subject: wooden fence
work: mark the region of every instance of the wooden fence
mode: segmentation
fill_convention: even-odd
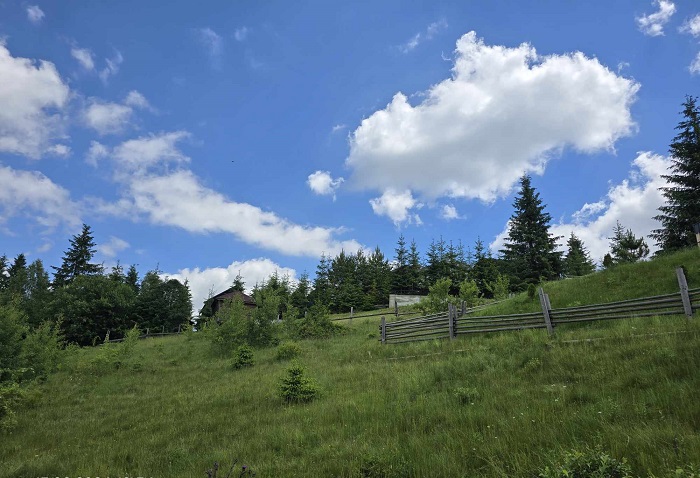
[[[503,315],[470,316],[474,309],[458,311],[456,307],[450,305],[447,312],[417,318],[388,322],[382,317],[380,331],[382,343],[403,343],[416,341],[449,338],[453,339],[461,335],[531,329],[547,329],[551,335],[555,327],[562,324],[641,317],[672,315],[684,315],[688,318],[692,317],[694,311],[700,309],[700,288],[689,289],[682,268],[677,268],[676,272],[680,290],[674,293],[602,304],[552,309],[548,296],[541,287],[538,291],[541,311],[537,312]]]

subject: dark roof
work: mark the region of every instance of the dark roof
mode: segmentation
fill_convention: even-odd
[[[241,300],[246,305],[256,305],[255,300],[251,297],[247,295],[242,292],[230,288],[212,297],[211,300],[215,301],[219,300],[224,301],[229,299],[233,300],[237,298]]]

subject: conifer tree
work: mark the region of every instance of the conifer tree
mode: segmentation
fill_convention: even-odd
[[[290,297],[290,302],[292,306],[296,308],[301,315],[308,310],[311,304],[309,299],[310,289],[310,284],[307,271],[303,271],[295,288]]]
[[[660,189],[666,199],[666,203],[659,208],[660,214],[653,218],[660,221],[663,227],[652,232],[651,236],[663,251],[671,251],[694,245],[696,241],[692,226],[700,222],[700,109],[697,104],[697,98],[687,96],[683,106],[683,119],[676,128],[679,132],[674,138],[669,149],[671,160],[671,174],[661,176],[667,180],[669,185]]]
[[[611,252],[612,262],[614,265],[626,263],[632,263],[644,258],[649,255],[649,248],[643,237],[637,238],[630,229],[625,229],[618,220],[614,229],[614,234],[611,240]]]
[[[422,278],[422,265],[416,242],[412,240],[409,251],[408,258],[408,264],[410,292],[414,294],[417,294],[425,291],[425,287]]]
[[[561,270],[561,253],[556,251],[556,238],[549,233],[549,224],[552,216],[546,212],[539,194],[531,184],[531,178],[525,174],[520,180],[521,188],[513,203],[515,211],[511,217],[508,237],[502,251],[503,259],[507,261],[509,267],[517,289],[523,289],[529,284],[536,284],[543,280],[552,280],[560,276]]]
[[[0,258],[0,292],[1,292],[7,289],[9,281],[9,265],[7,257],[4,253]]]
[[[563,264],[563,273],[569,276],[580,276],[590,274],[595,270],[595,266],[591,258],[589,253],[584,246],[582,241],[572,232],[567,242],[568,249]]]
[[[408,266],[409,254],[406,248],[406,242],[402,233],[398,239],[395,251],[392,285],[392,291],[396,293],[406,293],[410,287],[410,274]]]
[[[330,297],[330,287],[329,278],[330,262],[324,253],[322,255],[316,270],[316,275],[313,282],[313,290],[311,294],[313,304],[317,304],[325,306],[329,306],[331,298]]]
[[[245,292],[245,284],[241,275],[240,270],[234,279],[234,281],[232,287],[233,290],[241,292]]]
[[[126,275],[125,283],[130,286],[135,293],[139,293],[139,284],[138,271],[133,263],[129,268]]]
[[[102,266],[98,264],[92,264],[91,261],[96,251],[95,244],[90,226],[83,224],[81,233],[74,236],[70,241],[71,247],[64,253],[62,266],[58,267],[51,267],[55,270],[54,279],[54,287],[58,287],[66,285],[73,281],[77,277],[83,275],[90,275],[101,274],[103,270]]]

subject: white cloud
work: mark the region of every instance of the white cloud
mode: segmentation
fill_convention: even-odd
[[[432,23],[426,28],[425,32],[420,32],[416,34],[404,44],[399,46],[400,51],[405,54],[410,52],[416,48],[422,42],[432,39],[435,35],[449,26],[444,18],[440,20]]]
[[[66,122],[63,112],[68,102],[70,94],[69,88],[63,81],[53,64],[45,61],[36,62],[30,59],[13,57],[0,39],[0,152],[19,154],[34,159],[38,159],[51,148],[53,139],[62,137]]]
[[[221,59],[223,52],[223,38],[210,28],[207,27],[197,30],[199,40],[204,46],[212,62],[212,67],[219,68],[221,65]]]
[[[689,67],[689,71],[693,74],[700,74],[700,52],[699,52]]]
[[[94,71],[95,67],[92,51],[86,48],[80,48],[74,45],[71,49],[71,56],[78,61],[78,62],[85,70],[90,71]]]
[[[124,101],[124,104],[131,107],[153,111],[155,110],[150,104],[146,98],[139,92],[135,90],[131,90],[127,95]]]
[[[566,242],[572,231],[582,240],[594,260],[601,262],[604,255],[609,252],[610,241],[616,222],[620,221],[623,226],[632,230],[637,237],[644,236],[652,252],[658,249],[648,237],[652,230],[659,228],[660,224],[651,217],[658,215],[658,208],[666,202],[659,188],[667,186],[667,182],[660,175],[669,173],[668,169],[671,163],[668,158],[648,152],[641,152],[633,162],[629,178],[610,188],[605,198],[592,204],[586,204],[578,211],[573,214],[570,221],[552,225],[550,232],[556,236],[561,236],[560,245],[564,251]],[[508,226],[504,229],[489,247],[495,252],[502,248],[507,236]]]
[[[341,131],[347,128],[347,125],[343,124],[337,124],[332,127],[332,133],[337,133],[335,132]]]
[[[102,144],[96,141],[91,141],[91,143],[85,158],[86,163],[94,167],[98,165],[99,160],[109,156],[109,149]]]
[[[344,178],[341,177],[333,179],[330,173],[331,172],[318,170],[308,176],[307,183],[310,189],[317,195],[333,195],[335,201],[335,192],[338,188],[344,182]]]
[[[187,132],[164,133],[127,141],[108,152],[116,165],[116,179],[125,186],[122,200],[113,204],[107,204],[97,201],[94,207],[99,211],[133,218],[144,217],[154,224],[177,227],[196,234],[219,233],[231,234],[245,243],[295,256],[303,255],[317,257],[323,253],[336,254],[342,249],[354,251],[362,246],[354,240],[339,241],[336,236],[345,232],[343,228],[330,228],[299,225],[250,204],[236,202],[202,184],[199,178],[187,169],[170,170],[170,164],[181,165],[191,160],[177,148],[178,141],[189,136]]]
[[[441,207],[440,215],[444,220],[462,219],[458,212],[455,206],[450,204],[446,204]]]
[[[64,158],[70,156],[72,152],[70,147],[66,145],[62,144],[56,144],[47,148],[46,152],[47,154]]]
[[[45,16],[45,14],[39,6],[34,5],[32,6],[28,6],[26,9],[28,20],[35,25],[41,24]]]
[[[682,33],[686,33],[690,34],[694,37],[700,37],[700,14],[696,14],[696,15],[687,20],[678,30]]]
[[[416,214],[411,214],[410,210],[414,208],[421,208],[422,204],[418,203],[412,195],[410,190],[406,190],[402,192],[398,192],[388,188],[379,198],[370,199],[370,204],[375,214],[379,216],[385,216],[391,219],[396,226],[400,226],[403,222],[422,224],[420,217]]]
[[[354,188],[416,192],[430,199],[443,196],[473,198],[490,201],[507,194],[524,173],[542,173],[548,159],[569,147],[585,153],[612,148],[619,138],[630,134],[636,129],[629,111],[640,85],[633,81],[619,76],[604,66],[596,59],[577,53],[539,57],[531,45],[523,44],[518,47],[487,46],[472,31],[458,39],[452,77],[432,86],[416,106],[411,105],[404,94],[397,92],[390,104],[365,119],[350,137],[350,152],[345,164],[353,171],[349,183]]]
[[[115,103],[105,102],[95,98],[88,99],[88,105],[83,112],[83,120],[86,125],[96,131],[101,135],[116,134],[123,132],[131,122],[133,111],[131,107]]]
[[[48,177],[37,171],[16,170],[6,166],[0,166],[0,225],[4,225],[11,217],[24,216],[49,229],[53,229],[61,224],[72,226],[80,225],[79,206],[71,200],[67,190],[51,181]]]
[[[105,58],[105,67],[100,71],[98,75],[102,82],[106,84],[108,82],[109,78],[115,75],[119,72],[120,66],[123,62],[123,56],[119,51],[115,50],[115,55],[111,58]]]
[[[105,256],[112,258],[116,257],[118,253],[130,247],[130,244],[126,241],[122,239],[115,236],[110,236],[109,241],[105,243],[97,245],[97,250]]]
[[[249,32],[249,30],[247,27],[243,26],[235,29],[234,34],[235,39],[240,42],[244,41],[247,37]]]
[[[646,35],[651,36],[660,36],[664,35],[663,28],[670,19],[676,10],[675,4],[668,0],[654,0],[651,4],[658,6],[659,10],[654,13],[637,17],[636,20],[639,30]]]
[[[163,275],[183,282],[187,279],[192,295],[193,308],[196,314],[202,307],[205,300],[209,297],[210,293],[217,294],[230,287],[239,273],[243,279],[247,292],[250,293],[255,284],[263,282],[276,272],[281,277],[288,275],[291,281],[296,281],[296,272],[293,268],[282,267],[267,258],[259,258],[240,262],[236,261],[225,267],[182,269],[175,273]]]

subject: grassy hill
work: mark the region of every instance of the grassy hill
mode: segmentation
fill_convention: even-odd
[[[71,476],[108,476],[199,477],[218,460],[225,470],[234,458],[249,465],[259,477],[392,476],[535,476],[546,466],[558,462],[565,451],[598,446],[614,457],[627,459],[637,476],[664,476],[677,467],[700,462],[700,313],[689,321],[679,316],[560,327],[552,338],[544,330],[515,332],[404,345],[380,345],[377,340],[378,318],[353,320],[342,335],[328,339],[299,341],[301,353],[298,359],[318,384],[321,396],[307,404],[286,404],[278,395],[279,384],[291,362],[277,359],[275,347],[254,350],[255,366],[235,370],[229,358],[215,355],[210,343],[199,333],[142,341],[129,351],[114,347],[73,350],[61,370],[29,391],[31,399],[19,413],[17,427],[0,435],[0,477]],[[692,251],[545,286],[554,307],[602,302],[677,291],[674,266],[686,265],[690,287],[700,287],[700,252]],[[539,310],[524,294],[494,307],[501,313]]]

